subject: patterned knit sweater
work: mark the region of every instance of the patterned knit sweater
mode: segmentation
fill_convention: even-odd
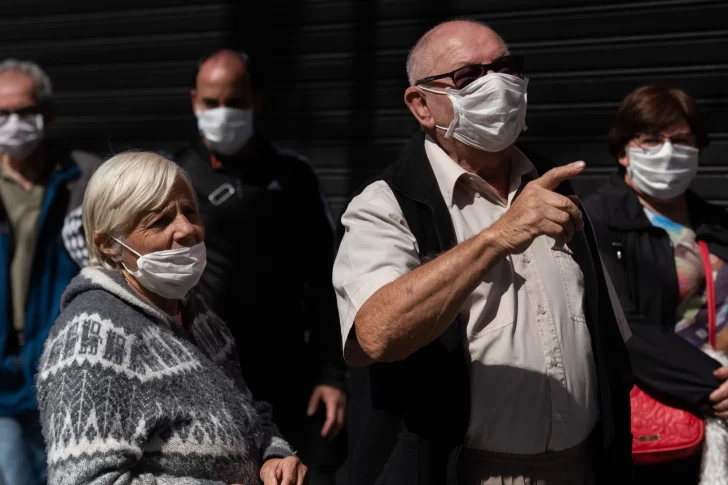
[[[113,484],[118,485],[186,485],[259,484],[259,468],[267,458],[291,456],[292,452],[271,421],[270,406],[253,400],[242,379],[232,338],[223,322],[208,310],[201,298],[191,293],[182,311],[182,327],[156,307],[140,299],[117,272],[87,268],[71,282],[62,299],[62,311],[46,342],[37,378],[38,398],[48,455],[49,485]]]

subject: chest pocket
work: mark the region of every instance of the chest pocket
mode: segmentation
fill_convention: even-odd
[[[472,341],[513,324],[515,320],[517,299],[516,294],[516,287],[520,285],[516,278],[523,278],[514,271],[512,259],[509,257],[502,261],[490,271],[484,280],[468,298],[463,306],[464,310],[460,314],[464,322],[468,322],[467,327],[467,337]],[[471,318],[470,312],[480,313],[479,318]]]
[[[552,249],[552,254],[560,274],[560,281],[563,288],[569,318],[574,321],[585,323],[584,306],[584,275],[579,265],[574,258],[572,250],[565,244],[564,247],[559,249]]]

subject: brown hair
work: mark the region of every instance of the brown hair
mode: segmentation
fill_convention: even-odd
[[[607,138],[610,152],[617,158],[624,156],[626,145],[633,139],[643,134],[654,135],[669,129],[677,123],[686,122],[697,141],[697,148],[704,148],[708,143],[708,138],[697,101],[685,92],[679,89],[652,84],[635,89],[626,96],[620,105]]]

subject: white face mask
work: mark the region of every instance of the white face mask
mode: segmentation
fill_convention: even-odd
[[[444,93],[419,86],[423,90],[438,94],[446,94],[452,103],[454,114],[453,120],[447,128],[437,125],[438,128],[446,131],[445,137],[453,137],[465,144],[487,152],[496,152],[504,150],[514,143],[522,131],[527,129],[525,121],[527,102],[527,90],[528,80],[504,73],[491,73],[474,81],[461,90],[447,88]]]
[[[198,128],[202,136],[210,142],[213,152],[226,156],[232,155],[241,150],[253,135],[253,109],[241,109],[225,107],[220,107],[204,110],[196,110]]]
[[[670,141],[655,147],[645,149],[629,147],[628,152],[629,160],[628,173],[636,187],[644,193],[657,199],[666,200],[679,196],[686,191],[697,172],[698,167],[699,149],[681,144],[673,145]]]
[[[23,159],[31,155],[40,144],[44,135],[44,122],[42,114],[20,116],[16,113],[11,113],[5,123],[0,126],[0,151],[7,153],[14,159]]]
[[[190,247],[185,247],[169,250],[158,251],[143,255],[128,246],[118,239],[114,238],[120,244],[139,257],[137,261],[138,271],[132,272],[124,265],[125,269],[145,288],[166,299],[181,299],[198,283],[206,266],[206,248],[204,242]]]

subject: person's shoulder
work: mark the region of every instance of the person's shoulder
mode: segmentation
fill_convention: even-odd
[[[168,151],[170,160],[183,167],[188,168],[192,165],[203,164],[209,164],[209,160],[203,154],[203,148],[200,142],[190,142],[181,143],[173,147]]]
[[[297,179],[303,178],[303,181],[313,181],[317,180],[314,168],[310,160],[305,156],[287,147],[265,141],[260,141],[264,149],[270,157],[275,159],[275,170],[281,172]]]
[[[720,227],[724,230],[728,230],[728,212],[725,207],[709,202],[690,190],[687,194],[688,203],[690,212],[697,213],[705,223]]]
[[[623,192],[615,183],[614,177],[607,180],[593,192],[585,196],[582,200],[582,205],[592,220],[602,222],[606,222],[614,211],[616,205],[624,204],[619,200],[623,199]]]
[[[97,154],[88,151],[77,149],[72,149],[69,153],[70,157],[81,170],[85,173],[93,173],[103,162],[103,158]]]
[[[352,198],[348,205],[347,212],[365,207],[374,207],[389,210],[395,210],[401,213],[396,197],[394,193],[385,180],[376,180],[369,183],[356,195]]]

